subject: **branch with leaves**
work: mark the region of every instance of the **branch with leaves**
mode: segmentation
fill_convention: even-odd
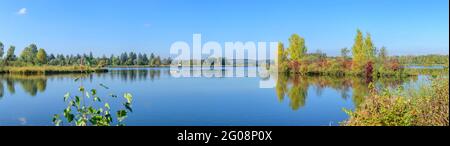
[[[97,89],[92,89],[88,91],[81,85],[79,88],[80,95],[71,96],[69,92],[64,95],[64,102],[67,102],[67,107],[63,110],[64,122],[67,122],[66,125],[84,126],[110,126],[113,122],[113,118],[111,114],[111,108],[109,104],[105,102],[102,107],[97,107],[94,105],[103,105],[101,104],[93,104],[96,103],[102,103],[102,99],[97,95]],[[123,121],[127,116],[128,112],[132,112],[132,95],[129,93],[125,93],[123,96],[124,101],[123,106],[125,108],[116,111],[116,115],[118,126],[124,126]],[[57,126],[63,125],[63,120],[61,119],[59,114],[55,114],[52,120],[53,123]],[[116,99],[123,99],[114,94],[110,94],[109,97]],[[92,100],[91,104],[87,105],[86,104],[85,100]],[[105,89],[110,89],[103,84],[99,85]]]

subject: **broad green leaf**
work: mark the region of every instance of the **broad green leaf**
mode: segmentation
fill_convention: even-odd
[[[70,101],[68,105],[70,107],[71,106],[75,106],[75,105],[74,101]]]
[[[105,117],[108,123],[111,123],[113,121],[111,116],[108,112],[106,115],[105,113]]]
[[[86,126],[86,123],[85,118],[84,120],[81,116],[76,122],[76,125],[79,126]]]
[[[79,96],[75,96],[75,102],[78,107],[80,104],[80,97]]]
[[[128,111],[133,112],[131,106],[131,104],[127,102],[128,103],[125,103],[123,104],[127,110],[130,110]]]
[[[129,103],[133,102],[132,101],[132,95],[130,93],[126,93],[125,92],[124,97],[127,101]]]
[[[73,114],[69,114],[66,116],[68,123],[69,121],[69,123],[73,121],[74,117],[74,115]]]
[[[117,117],[120,123],[122,121],[126,118],[127,112],[124,110],[120,110],[118,111],[117,112]]]
[[[108,109],[109,111],[110,109],[110,105],[107,103],[105,103],[104,107]]]
[[[79,89],[80,92],[84,92],[85,90],[83,86],[80,86]]]
[[[65,109],[64,110],[64,116],[65,116],[71,112],[71,110],[70,106]]]
[[[88,109],[89,112],[93,114],[97,113],[96,112],[96,111],[91,105]]]
[[[95,98],[94,96],[94,101],[102,102],[101,101],[101,99],[100,98],[96,96]]]
[[[96,89],[91,89],[91,93],[94,97],[95,96],[97,92]]]
[[[58,114],[55,114],[52,120],[52,121],[55,125],[56,126],[60,126],[60,123],[61,121]]]
[[[70,97],[70,93],[66,93],[64,96],[64,101],[67,101]]]

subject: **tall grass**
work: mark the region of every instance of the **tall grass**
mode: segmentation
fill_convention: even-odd
[[[353,111],[345,110],[350,117],[348,120],[340,124],[350,126],[449,126],[449,82],[448,77],[441,77],[437,79],[433,79],[431,84],[427,85],[422,85],[416,89],[408,90],[404,90],[400,88],[395,91],[391,90],[376,91],[375,88],[372,88],[371,95],[367,97],[363,103]]]

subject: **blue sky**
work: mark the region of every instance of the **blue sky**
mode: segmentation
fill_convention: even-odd
[[[184,41],[191,42],[193,33],[202,33],[202,42],[211,41],[225,42],[230,41],[282,41],[286,43],[289,36],[293,33],[297,33],[305,38],[309,52],[314,52],[319,49],[330,55],[338,55],[341,47],[351,47],[356,29],[371,33],[373,41],[378,47],[386,46],[391,54],[397,55],[438,53],[443,54],[448,54],[449,44],[449,0],[443,0],[93,0],[0,0],[0,40],[6,45],[16,45],[16,55],[29,43],[34,43],[52,53],[87,53],[91,51],[95,54],[117,54],[124,51],[133,51],[147,53],[154,52],[165,56],[169,55],[169,49],[171,44],[176,41]]]

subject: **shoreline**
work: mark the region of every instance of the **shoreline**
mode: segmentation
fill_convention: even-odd
[[[55,74],[59,74],[78,73],[83,73],[104,72],[108,72],[108,68],[97,68],[82,66],[30,66],[16,67],[6,66],[8,67],[4,67],[0,68],[0,74],[22,74],[26,75]]]

